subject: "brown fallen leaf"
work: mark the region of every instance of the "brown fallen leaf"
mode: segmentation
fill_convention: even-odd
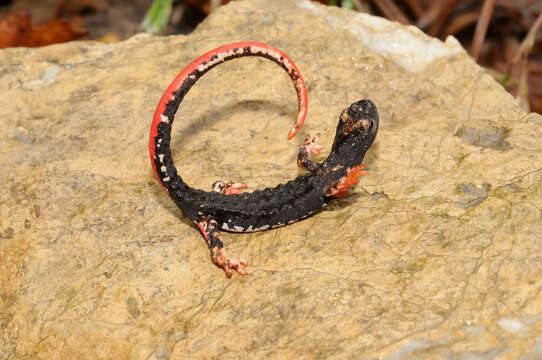
[[[53,20],[45,23],[35,28],[32,28],[31,19],[29,13],[20,12],[11,14],[0,21],[0,48],[13,47],[36,47],[65,42],[80,38],[89,32],[86,30],[74,30],[65,20]]]

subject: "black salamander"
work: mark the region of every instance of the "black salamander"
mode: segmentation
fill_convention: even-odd
[[[197,59],[179,74],[165,92],[156,110],[151,127],[149,146],[151,161],[155,175],[164,189],[186,216],[194,221],[203,235],[210,249],[211,257],[215,264],[223,268],[227,276],[231,277],[234,270],[245,276],[247,261],[229,256],[221,239],[220,231],[237,232],[250,232],[267,230],[290,224],[305,218],[320,210],[335,198],[345,195],[350,187],[359,182],[359,177],[367,174],[362,162],[378,131],[379,121],[377,109],[370,100],[360,100],[351,105],[340,114],[335,137],[329,156],[321,164],[311,160],[310,156],[319,153],[324,147],[318,143],[319,135],[311,138],[308,134],[299,151],[297,162],[300,167],[306,169],[308,173],[277,187],[241,193],[241,189],[246,188],[246,184],[220,181],[214,182],[211,193],[191,188],[184,182],[174,166],[170,149],[171,129],[175,114],[183,98],[194,83],[206,72],[220,63],[243,56],[260,56],[276,62],[289,74],[297,93],[299,110],[297,118],[288,135],[288,139],[293,138],[303,124],[307,109],[306,88],[302,78],[294,64],[285,54],[267,44],[245,42],[225,45],[209,52]]]

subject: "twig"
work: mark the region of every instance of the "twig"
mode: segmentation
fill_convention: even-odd
[[[527,112],[530,112],[529,99],[528,74],[529,76],[528,61],[527,57],[523,57],[521,63],[521,70],[517,95],[517,99],[521,108]]]
[[[474,11],[458,15],[453,18],[446,26],[443,31],[443,34],[449,34],[453,35],[464,29],[472,24],[476,22],[480,15],[479,11]]]
[[[424,12],[424,9],[423,4],[420,4],[420,0],[405,0],[406,5],[408,5],[408,6],[416,18],[417,19],[421,17]]]
[[[452,10],[458,0],[441,0],[439,1],[434,1],[432,5],[418,20],[416,25],[421,28],[424,29],[428,28],[431,25],[430,29],[428,30],[428,34],[432,36],[436,36],[439,32],[447,18],[449,14]]]
[[[406,25],[410,25],[411,23],[407,17],[399,7],[391,0],[372,0],[372,1],[388,19],[394,20]]]
[[[522,58],[520,78],[517,97],[521,107],[525,110],[529,112],[529,101],[528,76],[529,71],[528,66],[528,56],[532,49],[535,42],[535,37],[538,30],[542,24],[542,13],[540,13],[537,19],[522,42],[515,57],[512,65],[516,64]]]
[[[516,55],[514,59],[514,63],[518,61],[523,54],[528,55],[532,49],[535,42],[536,33],[542,24],[542,13],[540,13],[537,19],[532,26],[524,40],[522,42]]]
[[[366,7],[362,1],[363,0],[354,0],[355,9],[360,12],[364,13],[368,12],[367,5]]]
[[[441,8],[435,21],[429,29],[428,34],[432,36],[436,36],[440,34],[442,28],[448,19],[449,15],[457,4],[458,0],[447,0]]]
[[[488,26],[491,19],[492,13],[494,8],[495,0],[485,0],[483,4],[482,10],[476,26],[475,32],[472,43],[471,50],[471,54],[473,58],[477,61],[479,56],[480,50],[484,42]]]

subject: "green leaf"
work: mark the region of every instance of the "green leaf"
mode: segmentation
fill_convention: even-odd
[[[503,76],[503,77],[500,82],[500,84],[504,87],[506,87],[508,81],[510,76],[510,71],[507,71]]]
[[[154,0],[154,1],[144,18],[140,25],[140,30],[143,32],[162,35],[165,31],[166,27],[168,23],[172,8],[172,0]]]
[[[355,9],[355,7],[354,0],[341,0],[341,7],[344,8],[351,9],[351,10]]]

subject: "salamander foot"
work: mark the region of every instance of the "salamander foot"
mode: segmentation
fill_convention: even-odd
[[[224,247],[214,247],[211,251],[211,256],[214,263],[218,266],[223,268],[228,278],[232,278],[233,271],[235,271],[240,275],[248,275],[247,271],[244,269],[248,264],[246,260],[241,258],[233,258],[229,255]]]
[[[297,163],[300,168],[310,171],[314,171],[318,168],[319,164],[316,162],[310,159],[310,156],[319,154],[325,147],[325,146],[319,143],[320,134],[318,132],[312,139],[308,133],[306,136],[304,142],[300,147],[297,159]]]
[[[241,193],[240,189],[246,189],[247,185],[243,183],[235,183],[232,181],[230,181],[226,183],[222,181],[218,181],[214,182],[212,186],[212,191],[215,192],[227,195],[237,194]]]

